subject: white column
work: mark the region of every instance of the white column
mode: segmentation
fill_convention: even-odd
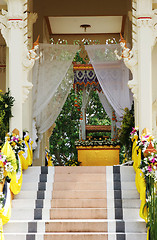
[[[24,102],[23,100],[23,129],[25,129],[29,132],[29,136],[32,136],[32,120],[33,122],[32,113],[32,91],[30,91],[28,97]],[[28,13],[28,31],[27,36],[28,34],[28,48],[31,49],[33,45],[33,25],[36,21],[37,17],[37,14],[35,13],[30,13],[32,12]],[[27,78],[29,75],[29,79],[26,80],[29,80],[31,84],[32,82],[32,70],[29,71],[31,72],[27,71]]]
[[[9,86],[9,49],[10,48],[6,47],[6,90],[8,90]]]
[[[152,1],[150,0],[137,0],[137,35],[138,43],[137,41],[138,55],[138,73],[139,95],[139,127],[140,133],[144,128],[148,128],[152,133],[152,50],[153,38],[152,15]]]
[[[8,10],[9,11],[2,11],[2,15],[0,15],[1,29],[2,34],[5,39],[8,49],[9,47],[8,53],[9,51],[9,57],[7,65],[8,69],[7,70],[7,76],[9,77],[9,81],[7,81],[7,84],[10,89],[11,93],[11,94],[15,99],[14,105],[12,109],[13,118],[11,118],[10,124],[10,128],[11,132],[16,127],[19,131],[21,136],[22,134],[22,91],[23,71],[23,67],[22,62],[23,58],[24,40],[24,25],[25,25],[24,21],[25,17],[24,10],[25,9],[24,4],[26,4],[27,0],[5,0],[7,4]]]
[[[22,52],[23,42],[23,31],[19,27],[15,28],[14,25],[14,21],[17,21],[15,20],[11,20],[11,25],[12,25],[9,31],[9,86],[11,93],[11,94],[15,99],[14,105],[12,109],[13,117],[10,122],[10,128],[11,132],[16,127],[19,131],[21,136],[22,134],[22,77],[23,79],[22,72],[23,72],[22,67],[23,69],[22,62],[22,58],[23,50]],[[23,21],[21,20],[20,20],[18,21]]]

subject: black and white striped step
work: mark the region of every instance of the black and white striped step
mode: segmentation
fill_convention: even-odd
[[[87,233],[88,232],[84,232],[80,233],[46,233],[46,235],[44,234],[38,233],[34,234],[10,233],[5,233],[4,235],[5,239],[10,240],[46,240],[49,235],[51,239],[56,240],[107,240],[105,239],[111,240],[115,240],[119,239],[119,240],[123,239],[123,234],[119,233],[115,234],[116,233],[97,233],[93,232]],[[147,233],[126,233],[125,240],[146,240],[147,235],[145,234]]]

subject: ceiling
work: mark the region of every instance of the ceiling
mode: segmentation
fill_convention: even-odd
[[[84,16],[82,17],[48,17],[49,23],[49,27],[52,34],[84,34],[85,32],[84,28],[81,28],[80,25],[84,24],[88,24],[92,26],[86,29],[86,34],[93,34],[112,33],[120,33],[122,28],[123,20],[123,16]]]
[[[0,5],[6,5],[6,1],[4,0],[0,0]]]

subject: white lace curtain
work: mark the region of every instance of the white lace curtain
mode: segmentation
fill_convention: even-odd
[[[68,72],[57,89],[50,101],[47,105],[42,111],[36,118],[36,124],[38,129],[38,133],[41,134],[42,134],[48,130],[56,120],[62,109],[67,98],[73,83],[73,69],[72,64],[71,66],[68,71]]]
[[[97,77],[100,84],[105,97],[99,95],[101,102],[104,102],[103,105],[110,118],[111,114],[111,111],[109,105],[115,110],[116,115],[118,122],[117,126],[121,124],[119,122],[122,117],[124,112],[124,108],[128,107],[129,109],[131,108],[132,100],[132,95],[128,87],[129,75],[129,70],[127,69],[122,61],[117,60],[113,50],[117,49],[120,53],[120,48],[119,44],[109,44],[107,45],[89,45],[85,46],[85,48],[88,54],[91,64],[92,64]]]
[[[42,134],[48,130],[52,125],[54,123],[60,112],[70,91],[73,78],[73,74],[71,66],[74,57],[79,47],[75,45],[58,45],[44,44],[40,44],[39,52],[42,52],[42,57],[36,61],[33,71],[33,117],[36,121],[37,132],[41,139]]]

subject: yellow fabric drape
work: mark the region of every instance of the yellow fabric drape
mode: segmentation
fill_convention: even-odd
[[[11,146],[7,140],[2,149],[2,153],[7,156],[7,157],[11,159],[11,162],[13,167],[15,171],[11,173],[7,173],[8,176],[11,180],[10,184],[10,188],[13,193],[14,194],[18,194],[20,192],[22,184],[22,170],[21,165],[20,158],[17,160],[15,156],[15,154]],[[20,177],[19,175],[17,179],[17,172],[16,174],[17,166],[17,161],[19,161],[20,175]],[[18,154],[21,155],[21,152]]]
[[[48,166],[53,166],[50,156],[48,159]]]
[[[30,147],[28,143],[28,142],[25,141],[25,143],[27,147],[27,153],[25,154],[26,153],[22,151],[18,153],[18,159],[16,159],[16,157],[11,145],[10,145],[8,141],[7,140],[2,149],[2,154],[6,155],[8,159],[10,159],[12,165],[14,170],[13,172],[4,172],[5,176],[7,176],[11,179],[10,184],[7,185],[7,196],[6,200],[5,205],[0,211],[0,240],[4,240],[3,231],[3,225],[7,223],[10,219],[11,215],[11,191],[13,194],[17,194],[20,192],[22,184],[22,169],[27,169],[30,164],[31,166],[32,162],[33,155],[32,148],[32,140],[30,143]],[[19,162],[19,168],[17,173],[17,165]],[[24,157],[27,156],[27,159]],[[16,162],[19,161],[18,163]]]
[[[138,136],[136,136],[131,140],[133,141],[132,154],[133,166],[136,173],[135,180],[137,191],[139,192],[140,196],[141,203],[140,210],[140,214],[139,212],[140,217],[144,219],[147,223],[147,214],[148,216],[147,210],[144,206],[146,202],[146,185],[144,180],[144,176],[143,172],[139,168],[141,161],[141,150],[137,144]]]
[[[26,150],[25,148],[26,152],[21,151],[21,154],[19,155],[20,161],[21,159],[22,169],[25,170],[28,168],[28,162],[27,155],[28,157],[27,152],[27,148]]]
[[[32,147],[33,141],[31,141],[30,146],[28,142],[30,138],[29,138],[28,134],[27,136],[25,136],[24,140],[26,147],[26,149],[25,149],[27,152],[25,157],[25,161],[28,163],[26,164],[24,166],[25,168],[22,169],[26,169],[31,165],[32,165],[33,155]],[[29,165],[27,166],[27,164],[28,164]],[[27,168],[25,167],[28,166]]]
[[[17,173],[16,171],[16,173],[12,178],[10,184],[10,188],[13,193],[13,194],[17,195],[21,190],[23,177],[22,168],[22,164],[20,159],[20,155],[21,156],[23,152],[22,151],[18,153],[19,159],[18,157],[19,163],[19,169]]]
[[[4,240],[3,229],[2,219],[0,217],[0,240]]]
[[[9,183],[7,186],[7,194],[6,201],[4,206],[0,211],[0,218],[2,221],[3,226],[5,224],[10,220],[11,214],[11,193],[9,187]]]
[[[53,166],[52,159],[51,155],[50,157],[49,154],[47,151],[47,147],[45,150],[45,157],[47,162],[47,166]]]

